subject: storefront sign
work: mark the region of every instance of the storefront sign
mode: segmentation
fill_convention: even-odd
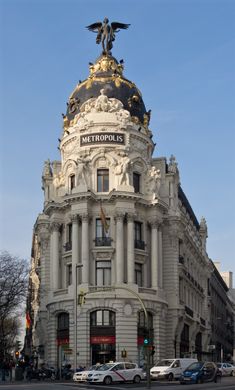
[[[97,133],[81,135],[80,138],[80,146],[84,146],[94,144],[104,144],[109,143],[120,144],[124,144],[125,142],[125,138],[124,134],[116,133],[110,133],[104,132],[106,133]]]
[[[115,344],[115,336],[91,336],[90,339],[90,343],[93,344]]]
[[[69,344],[69,339],[67,338],[57,338],[57,343],[58,347],[60,345],[65,345]]]

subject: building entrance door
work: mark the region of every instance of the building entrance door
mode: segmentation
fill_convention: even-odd
[[[92,365],[99,363],[102,364],[112,361],[115,361],[115,353],[116,353],[114,344],[92,344],[91,347],[91,357]]]

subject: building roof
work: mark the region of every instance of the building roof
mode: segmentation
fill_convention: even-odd
[[[101,89],[103,89],[105,94],[109,98],[115,98],[121,101],[125,110],[129,111],[134,121],[137,123],[139,122],[143,124],[150,114],[146,110],[141,93],[133,82],[130,81],[123,76],[123,61],[119,62],[110,54],[103,54],[95,60],[97,61],[93,64],[90,63],[90,76],[82,82],[81,80],[72,93],[69,100],[66,115],[69,121],[70,121],[78,114],[83,103],[92,98],[97,98],[100,94]]]

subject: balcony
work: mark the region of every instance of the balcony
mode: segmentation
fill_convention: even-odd
[[[145,242],[141,240],[135,240],[134,245],[135,249],[145,250]]]
[[[70,242],[67,242],[63,245],[64,249],[65,252],[73,250],[72,249],[72,242],[68,241]]]
[[[104,246],[111,246],[111,238],[109,237],[96,237],[95,240],[95,246],[103,247]]]

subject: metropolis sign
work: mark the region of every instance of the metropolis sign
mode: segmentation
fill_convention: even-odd
[[[106,133],[95,133],[87,135],[81,135],[80,138],[80,146],[84,146],[94,144],[104,144],[108,143],[117,144],[124,144],[125,140],[125,138],[124,134],[116,133],[110,133],[104,132]]]

